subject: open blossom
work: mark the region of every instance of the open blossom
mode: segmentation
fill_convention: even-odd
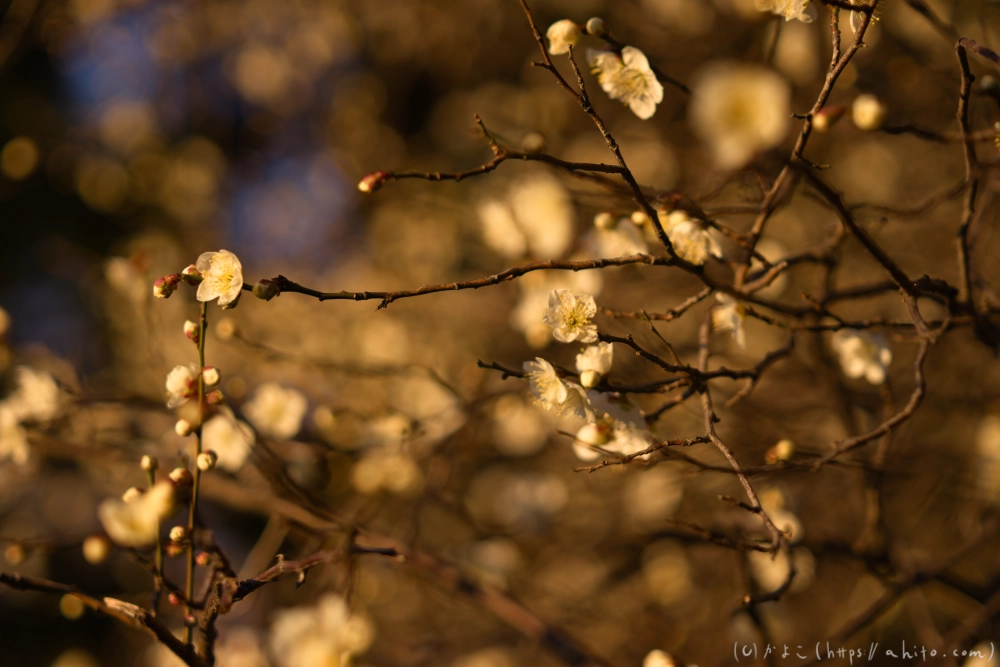
[[[588,388],[596,386],[600,381],[611,369],[613,358],[613,347],[611,343],[601,343],[588,347],[576,356],[576,367],[580,375],[581,384]]]
[[[552,340],[552,328],[541,318],[548,307],[548,299],[552,289],[569,289],[594,295],[599,294],[603,286],[603,282],[600,271],[590,271],[570,272],[564,271],[538,271],[527,274],[518,282],[521,292],[517,303],[510,313],[509,319],[511,327],[524,334],[527,342],[532,348],[542,348]]]
[[[619,100],[628,107],[641,119],[647,119],[653,116],[657,105],[663,100],[663,88],[650,67],[646,56],[638,48],[627,46],[622,49],[621,57],[614,53],[605,51],[588,50],[587,55],[591,71],[597,78],[598,82],[610,98]]]
[[[174,408],[184,403],[189,399],[197,395],[198,389],[197,384],[198,370],[197,366],[192,364],[187,366],[177,365],[168,373],[165,385],[168,396],[167,407]]]
[[[170,482],[165,480],[157,483],[146,492],[136,495],[129,501],[115,498],[106,500],[98,507],[98,517],[107,534],[114,542],[127,547],[143,547],[154,542],[159,531],[160,522],[173,512],[175,496],[174,485]]]
[[[660,215],[664,225],[664,229],[675,251],[680,258],[693,264],[700,265],[704,264],[710,255],[718,258],[722,258],[722,252],[720,247],[709,231],[704,228],[696,221],[692,219],[682,210],[675,210],[665,215]]]
[[[689,107],[689,119],[695,131],[710,149],[717,164],[724,169],[736,169],[742,167],[759,152],[777,146],[784,139],[789,126],[791,89],[785,79],[771,70],[759,66],[719,62],[708,65],[697,77]]]
[[[547,30],[546,35],[549,42],[549,54],[556,55],[568,53],[570,46],[575,47],[581,36],[581,29],[576,23],[568,19],[563,19],[552,24]]]
[[[283,387],[275,383],[265,383],[258,387],[253,398],[243,406],[243,413],[261,435],[281,440],[287,440],[298,434],[308,407],[308,400],[303,393],[295,389]]]
[[[805,23],[812,22],[816,14],[815,9],[809,0],[755,0],[755,6],[760,11],[769,11],[775,15],[784,16],[787,21],[796,19]]]
[[[716,293],[718,304],[712,311],[712,326],[715,331],[731,331],[737,346],[742,349],[746,346],[745,326],[746,312],[745,307],[731,296],[721,293]]]
[[[879,385],[885,381],[886,371],[892,360],[892,353],[883,336],[862,330],[843,329],[834,334],[832,341],[833,350],[838,354],[841,366],[846,376],[852,378],[865,378],[870,384]]]
[[[591,412],[590,404],[585,391],[581,386],[561,379],[552,365],[543,358],[539,357],[535,361],[525,362],[522,368],[530,382],[531,391],[542,407],[564,414],[572,414],[582,418],[589,419]]]
[[[591,321],[597,310],[594,298],[588,294],[575,295],[571,290],[563,289],[555,289],[548,296],[548,308],[543,315],[543,321],[553,327],[552,337],[561,342],[571,342],[575,340],[585,343],[597,341],[597,327]]]
[[[237,300],[241,294],[243,285],[242,265],[236,255],[224,249],[217,252],[207,252],[200,255],[196,265],[198,271],[202,274],[203,280],[198,287],[197,300],[204,302],[218,298],[219,306],[225,306]]]
[[[344,599],[336,594],[326,594],[312,607],[300,606],[283,610],[277,613],[271,627],[270,646],[278,667],[313,667],[321,665],[331,667],[345,667],[353,662],[350,658],[367,650],[374,638],[374,628],[366,617],[352,613]]]
[[[255,441],[255,435],[253,429],[246,423],[236,419],[231,410],[223,407],[218,414],[206,421],[202,429],[202,436],[205,447],[215,452],[217,457],[216,463],[218,467],[230,472],[235,472],[242,467],[250,453],[251,448]]]

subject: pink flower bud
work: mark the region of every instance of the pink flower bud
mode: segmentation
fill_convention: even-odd
[[[180,274],[175,273],[159,278],[154,282],[153,293],[156,298],[168,298],[176,290],[181,278]]]
[[[219,405],[223,403],[225,399],[222,390],[215,390],[206,394],[206,400],[209,405]]]
[[[177,593],[171,592],[168,596],[168,601],[171,606],[182,606],[182,601],[180,597]]]
[[[275,297],[280,295],[280,290],[276,282],[270,279],[262,279],[256,283],[253,289],[253,293],[257,298],[268,301]]]
[[[195,322],[188,320],[184,324],[183,329],[184,335],[197,345],[200,340],[200,328]]]
[[[377,171],[365,176],[358,184],[358,190],[364,193],[370,193],[380,189],[390,176],[390,172],[381,171]]]
[[[198,566],[202,567],[206,567],[210,564],[211,560],[211,554],[205,551],[201,551],[196,554],[195,561]]]
[[[197,285],[203,281],[203,277],[194,264],[190,265],[181,272],[181,278],[187,283],[191,285]]]

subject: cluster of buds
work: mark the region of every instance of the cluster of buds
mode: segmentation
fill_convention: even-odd
[[[154,297],[166,299],[170,297],[173,292],[177,289],[179,283],[182,279],[181,274],[174,273],[157,279],[154,283],[153,290]]]
[[[382,171],[377,171],[365,176],[358,184],[358,190],[364,193],[370,193],[380,189],[391,176],[390,172]]]

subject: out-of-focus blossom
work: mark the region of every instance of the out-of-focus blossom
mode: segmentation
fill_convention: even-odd
[[[794,442],[788,439],[783,439],[767,450],[765,454],[765,462],[769,464],[775,464],[782,461],[786,461],[790,460],[795,451]]]
[[[541,271],[529,273],[518,281],[521,292],[521,296],[510,314],[510,325],[516,330],[524,333],[526,341],[533,348],[542,348],[550,342],[552,337],[552,328],[541,318],[548,306],[548,299],[552,289],[569,289],[575,292],[585,292],[596,296],[601,291],[603,284],[600,272],[596,271],[571,272],[567,271]]]
[[[577,340],[583,343],[589,343],[597,340],[597,327],[591,321],[597,309],[593,296],[586,294],[576,295],[570,290],[558,289],[552,291],[548,298],[548,308],[543,315],[543,321],[553,327],[552,335],[558,341],[567,343]]]
[[[710,232],[704,228],[696,221],[692,219],[682,210],[675,210],[668,213],[664,212],[660,217],[663,222],[665,231],[677,255],[686,261],[698,265],[704,264],[709,256],[722,257],[722,250]]]
[[[217,466],[229,472],[235,472],[243,466],[255,441],[255,435],[253,430],[248,424],[235,418],[230,408],[222,407],[218,414],[205,422],[202,431],[204,447],[210,449],[217,454]]]
[[[1000,504],[1000,416],[990,415],[983,419],[978,428],[975,441],[978,456],[974,467],[976,472],[977,488],[981,500],[990,505]]]
[[[25,430],[21,425],[16,413],[6,402],[0,403],[0,460],[11,459],[16,465],[22,465],[28,461],[29,455],[29,445]]]
[[[515,183],[504,200],[485,200],[478,208],[484,240],[493,250],[508,258],[520,257],[527,253],[540,257],[558,257],[565,253],[573,241],[575,213],[571,198],[563,185],[554,177],[541,173],[530,179],[523,179]]]
[[[581,386],[588,388],[595,387],[610,370],[613,362],[613,344],[603,342],[586,348],[576,356],[576,368],[580,375]]]
[[[269,645],[278,667],[314,667],[320,665],[332,667],[345,667],[350,664],[352,657],[366,651],[374,638],[374,629],[370,621],[360,614],[352,613],[344,599],[334,594],[325,594],[313,607],[300,606],[277,612],[271,627]]]
[[[611,52],[588,49],[587,56],[591,71],[604,91],[610,98],[618,100],[627,106],[641,119],[647,119],[653,116],[657,106],[663,99],[663,88],[649,65],[648,60],[641,50],[631,46],[622,48],[621,57]]]
[[[165,384],[167,395],[167,407],[172,408],[177,407],[196,395],[198,391],[197,381],[198,373],[198,367],[192,364],[187,366],[177,365],[168,373]]]
[[[60,411],[60,394],[58,385],[54,379],[49,373],[26,366],[20,366],[15,369],[17,388],[4,402],[20,422],[30,421],[45,422],[52,420]]]
[[[649,447],[648,431],[632,423],[615,419],[610,432],[610,440],[604,448],[627,456],[632,455]],[[647,461],[650,454],[644,454],[640,458]]]
[[[199,256],[196,266],[203,276],[203,280],[197,290],[197,300],[206,302],[217,298],[219,306],[225,306],[237,300],[241,294],[243,285],[242,265],[236,255],[229,251],[224,249],[217,252],[206,252]]]
[[[110,538],[120,545],[130,547],[143,547],[155,541],[159,529],[160,521],[166,518],[173,512],[175,496],[174,486],[171,482],[165,480],[155,484],[152,488],[129,502],[119,499],[107,499],[98,508],[98,516],[102,525]]]
[[[614,224],[614,218],[607,214],[601,214],[610,216],[613,223],[609,226],[599,226],[595,233],[597,242],[599,257],[604,258],[618,257],[636,254],[648,254],[648,245],[640,228],[628,219],[623,219]],[[594,224],[597,225],[597,217]]]
[[[779,552],[773,556],[767,552],[749,551],[747,557],[751,575],[763,591],[769,592],[777,589],[784,584],[789,572],[789,558],[785,552]],[[815,579],[815,559],[811,552],[804,547],[798,547],[792,551],[792,560],[795,564],[796,574],[791,584],[790,591],[797,592],[807,589]]]
[[[283,387],[275,383],[265,383],[258,387],[252,399],[243,405],[243,413],[261,435],[280,440],[287,440],[298,434],[308,407],[308,400],[303,393],[295,389]]]
[[[413,458],[406,453],[382,450],[362,457],[351,470],[351,483],[358,492],[370,495],[382,490],[399,495],[407,495],[419,491],[423,482],[423,475]]]
[[[644,658],[642,667],[677,667],[677,663],[670,654],[658,649],[656,649],[649,652]]]
[[[734,341],[740,349],[744,349],[746,345],[745,325],[746,315],[746,309],[740,302],[727,294],[717,292],[716,297],[719,304],[712,309],[712,322],[713,330],[723,332],[728,331],[732,333]]]
[[[571,46],[575,48],[581,36],[581,30],[579,25],[568,19],[564,19],[551,24],[546,32],[546,36],[549,42],[549,53],[553,55],[558,55],[568,53]]]
[[[646,592],[654,601],[667,606],[683,602],[691,594],[694,587],[691,576],[691,568],[682,549],[669,540],[661,540],[648,545],[643,552],[643,574],[646,585]]]
[[[787,133],[791,93],[788,83],[777,73],[759,66],[717,62],[708,65],[699,75],[694,86],[689,112],[690,121],[695,131],[708,146],[717,164],[724,169],[737,169],[749,162],[756,153],[779,145]]]
[[[786,21],[790,21],[796,19],[805,23],[809,23],[813,21],[816,15],[815,7],[813,7],[810,0],[755,0],[755,6],[760,11],[770,12],[779,16],[784,16]]]
[[[596,460],[602,453],[596,448],[602,448],[610,441],[610,427],[604,422],[593,422],[584,425],[576,433],[573,445],[574,454],[581,460],[586,461]]]
[[[887,113],[887,108],[874,94],[862,94],[857,97],[854,102],[851,109],[853,122],[859,129],[867,131],[873,131],[881,128],[885,120]]]
[[[534,406],[526,402],[516,395],[506,395],[499,398],[493,406],[492,415],[493,442],[499,451],[508,456],[517,457],[533,455],[542,449],[547,442],[549,429],[543,414]]]
[[[562,414],[571,414],[582,418],[589,419],[591,412],[589,401],[583,388],[575,383],[567,382],[561,379],[552,365],[543,358],[539,357],[535,361],[525,362],[522,368],[530,382],[531,391],[536,398],[539,404],[548,410],[552,410]]]
[[[838,354],[843,373],[850,378],[864,378],[874,386],[884,383],[887,370],[892,361],[892,352],[883,336],[863,330],[844,329],[835,333],[832,339],[833,350]]]
[[[683,495],[683,483],[681,474],[668,464],[660,463],[655,467],[632,474],[623,490],[622,501],[633,528],[645,532],[654,532],[662,529],[663,522],[674,514],[680,505]]]
[[[84,541],[82,547],[82,552],[84,557],[87,562],[93,565],[98,565],[105,561],[110,553],[113,547],[109,540],[103,535],[89,535]]]

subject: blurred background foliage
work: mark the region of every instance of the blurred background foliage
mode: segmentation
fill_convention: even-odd
[[[531,164],[505,163],[494,174],[456,184],[402,180],[364,198],[354,184],[377,169],[464,170],[492,157],[473,125],[473,114],[513,147],[541,132],[551,154],[573,161],[613,161],[592,123],[544,72],[530,66],[539,55],[521,9],[513,0],[382,0],[10,0],[0,27],[0,302],[10,317],[2,359],[8,391],[18,364],[52,373],[66,398],[62,416],[46,428],[32,429],[29,461],[0,463],[0,535],[8,539],[7,568],[78,584],[92,593],[149,603],[150,577],[122,551],[98,566],[85,562],[78,545],[98,529],[96,505],[143,481],[139,456],[156,455],[167,469],[184,461],[188,441],[174,434],[175,413],[163,406],[163,379],[172,367],[196,359],[180,325],[198,313],[191,289],[154,304],[150,289],[155,277],[180,270],[208,249],[227,248],[240,256],[248,281],[281,274],[318,289],[389,290],[488,275],[512,263],[483,239],[482,203],[500,199],[561,224],[562,238],[541,238],[539,257],[595,257],[592,217],[603,210],[628,215],[634,205],[626,195]],[[781,582],[780,565],[685,537],[671,517],[729,534],[758,535],[757,523],[716,496],[741,494],[733,475],[711,473],[671,455],[585,474],[561,429],[576,429],[532,405],[522,382],[476,368],[479,359],[515,367],[538,354],[569,367],[576,350],[550,344],[538,305],[555,285],[590,292],[608,309],[665,311],[701,289],[687,273],[626,266],[593,274],[537,275],[483,290],[430,295],[375,311],[376,302],[318,302],[291,293],[267,303],[249,299],[225,314],[212,306],[207,354],[235,411],[267,381],[296,388],[309,398],[304,427],[293,440],[262,439],[243,468],[208,476],[203,519],[243,577],[270,566],[276,553],[298,558],[342,539],[274,512],[268,497],[321,507],[456,564],[469,579],[503,590],[616,665],[637,665],[655,647],[703,665],[729,664],[733,641],[764,643],[738,599],[753,585],[765,590]],[[754,478],[769,505],[800,524],[796,584],[784,599],[755,609],[774,642],[795,645],[823,640],[887,590],[886,563],[928,566],[975,532],[985,509],[999,500],[1000,425],[1000,372],[993,352],[962,328],[943,337],[928,360],[929,396],[919,413],[893,436],[882,486],[885,539],[863,557],[851,551],[864,519],[866,475],[852,465]],[[811,25],[758,12],[750,0],[537,0],[538,24],[603,15],[614,34],[680,81],[694,81],[706,62],[728,60],[768,64],[791,83],[796,112],[813,105],[829,60],[830,32],[825,9]],[[906,208],[964,179],[961,144],[861,131],[844,122],[811,140],[809,156],[858,209],[859,219],[910,273],[957,281],[953,247],[960,197],[915,216],[896,216],[879,207]],[[881,422],[886,395],[901,405],[912,387],[913,340],[890,332],[896,358],[885,390],[841,377],[824,335],[807,335],[742,404],[721,413],[720,431],[746,466],[762,465],[767,449],[787,438],[805,453]],[[494,667],[558,664],[554,656],[474,604],[390,560],[362,560],[352,581],[354,605],[370,617],[376,638],[360,664]],[[888,105],[890,122],[953,131],[959,74],[952,46],[905,2],[891,0],[831,98],[846,105],[861,92],[875,93]],[[681,192],[706,209],[756,203],[762,196],[757,172],[720,173],[691,131],[685,97],[669,86],[654,118],[643,122],[587,83],[638,181],[660,193]],[[93,614],[71,621],[55,597],[0,591],[0,663],[15,665],[173,664],[146,637]],[[931,583],[904,597],[858,636],[876,641],[932,642],[971,614],[1000,581],[993,537],[949,571],[956,587]],[[315,569],[301,589],[288,580],[263,588],[222,621],[221,665],[285,665],[263,639],[277,609],[314,603],[324,590],[346,591],[343,567]],[[834,212],[800,190],[767,228],[774,256],[820,244],[837,224]],[[960,34],[1000,47],[1000,3],[930,3]],[[751,319],[746,350],[715,337],[717,363],[744,368],[783,343],[784,332]],[[883,271],[851,240],[838,255],[841,287],[883,280]],[[704,432],[700,408],[693,401],[664,414],[652,430],[661,437],[691,438]],[[823,286],[820,268],[803,264],[768,296],[797,306]],[[696,357],[700,308],[659,328],[684,360]],[[995,209],[988,211],[975,247],[985,281],[1000,279]],[[901,301],[893,293],[844,305],[844,317],[907,319]],[[611,377],[640,383],[657,377],[652,367],[620,353]],[[643,322],[598,318],[602,330],[659,345]],[[971,112],[976,130],[1000,119],[996,103],[977,88]],[[792,124],[785,142],[758,162],[773,177],[791,148]],[[703,444],[684,453],[702,463],[722,463],[716,451]],[[717,215],[724,224],[745,232],[753,217]],[[718,391],[724,400],[740,388],[731,382]]]

